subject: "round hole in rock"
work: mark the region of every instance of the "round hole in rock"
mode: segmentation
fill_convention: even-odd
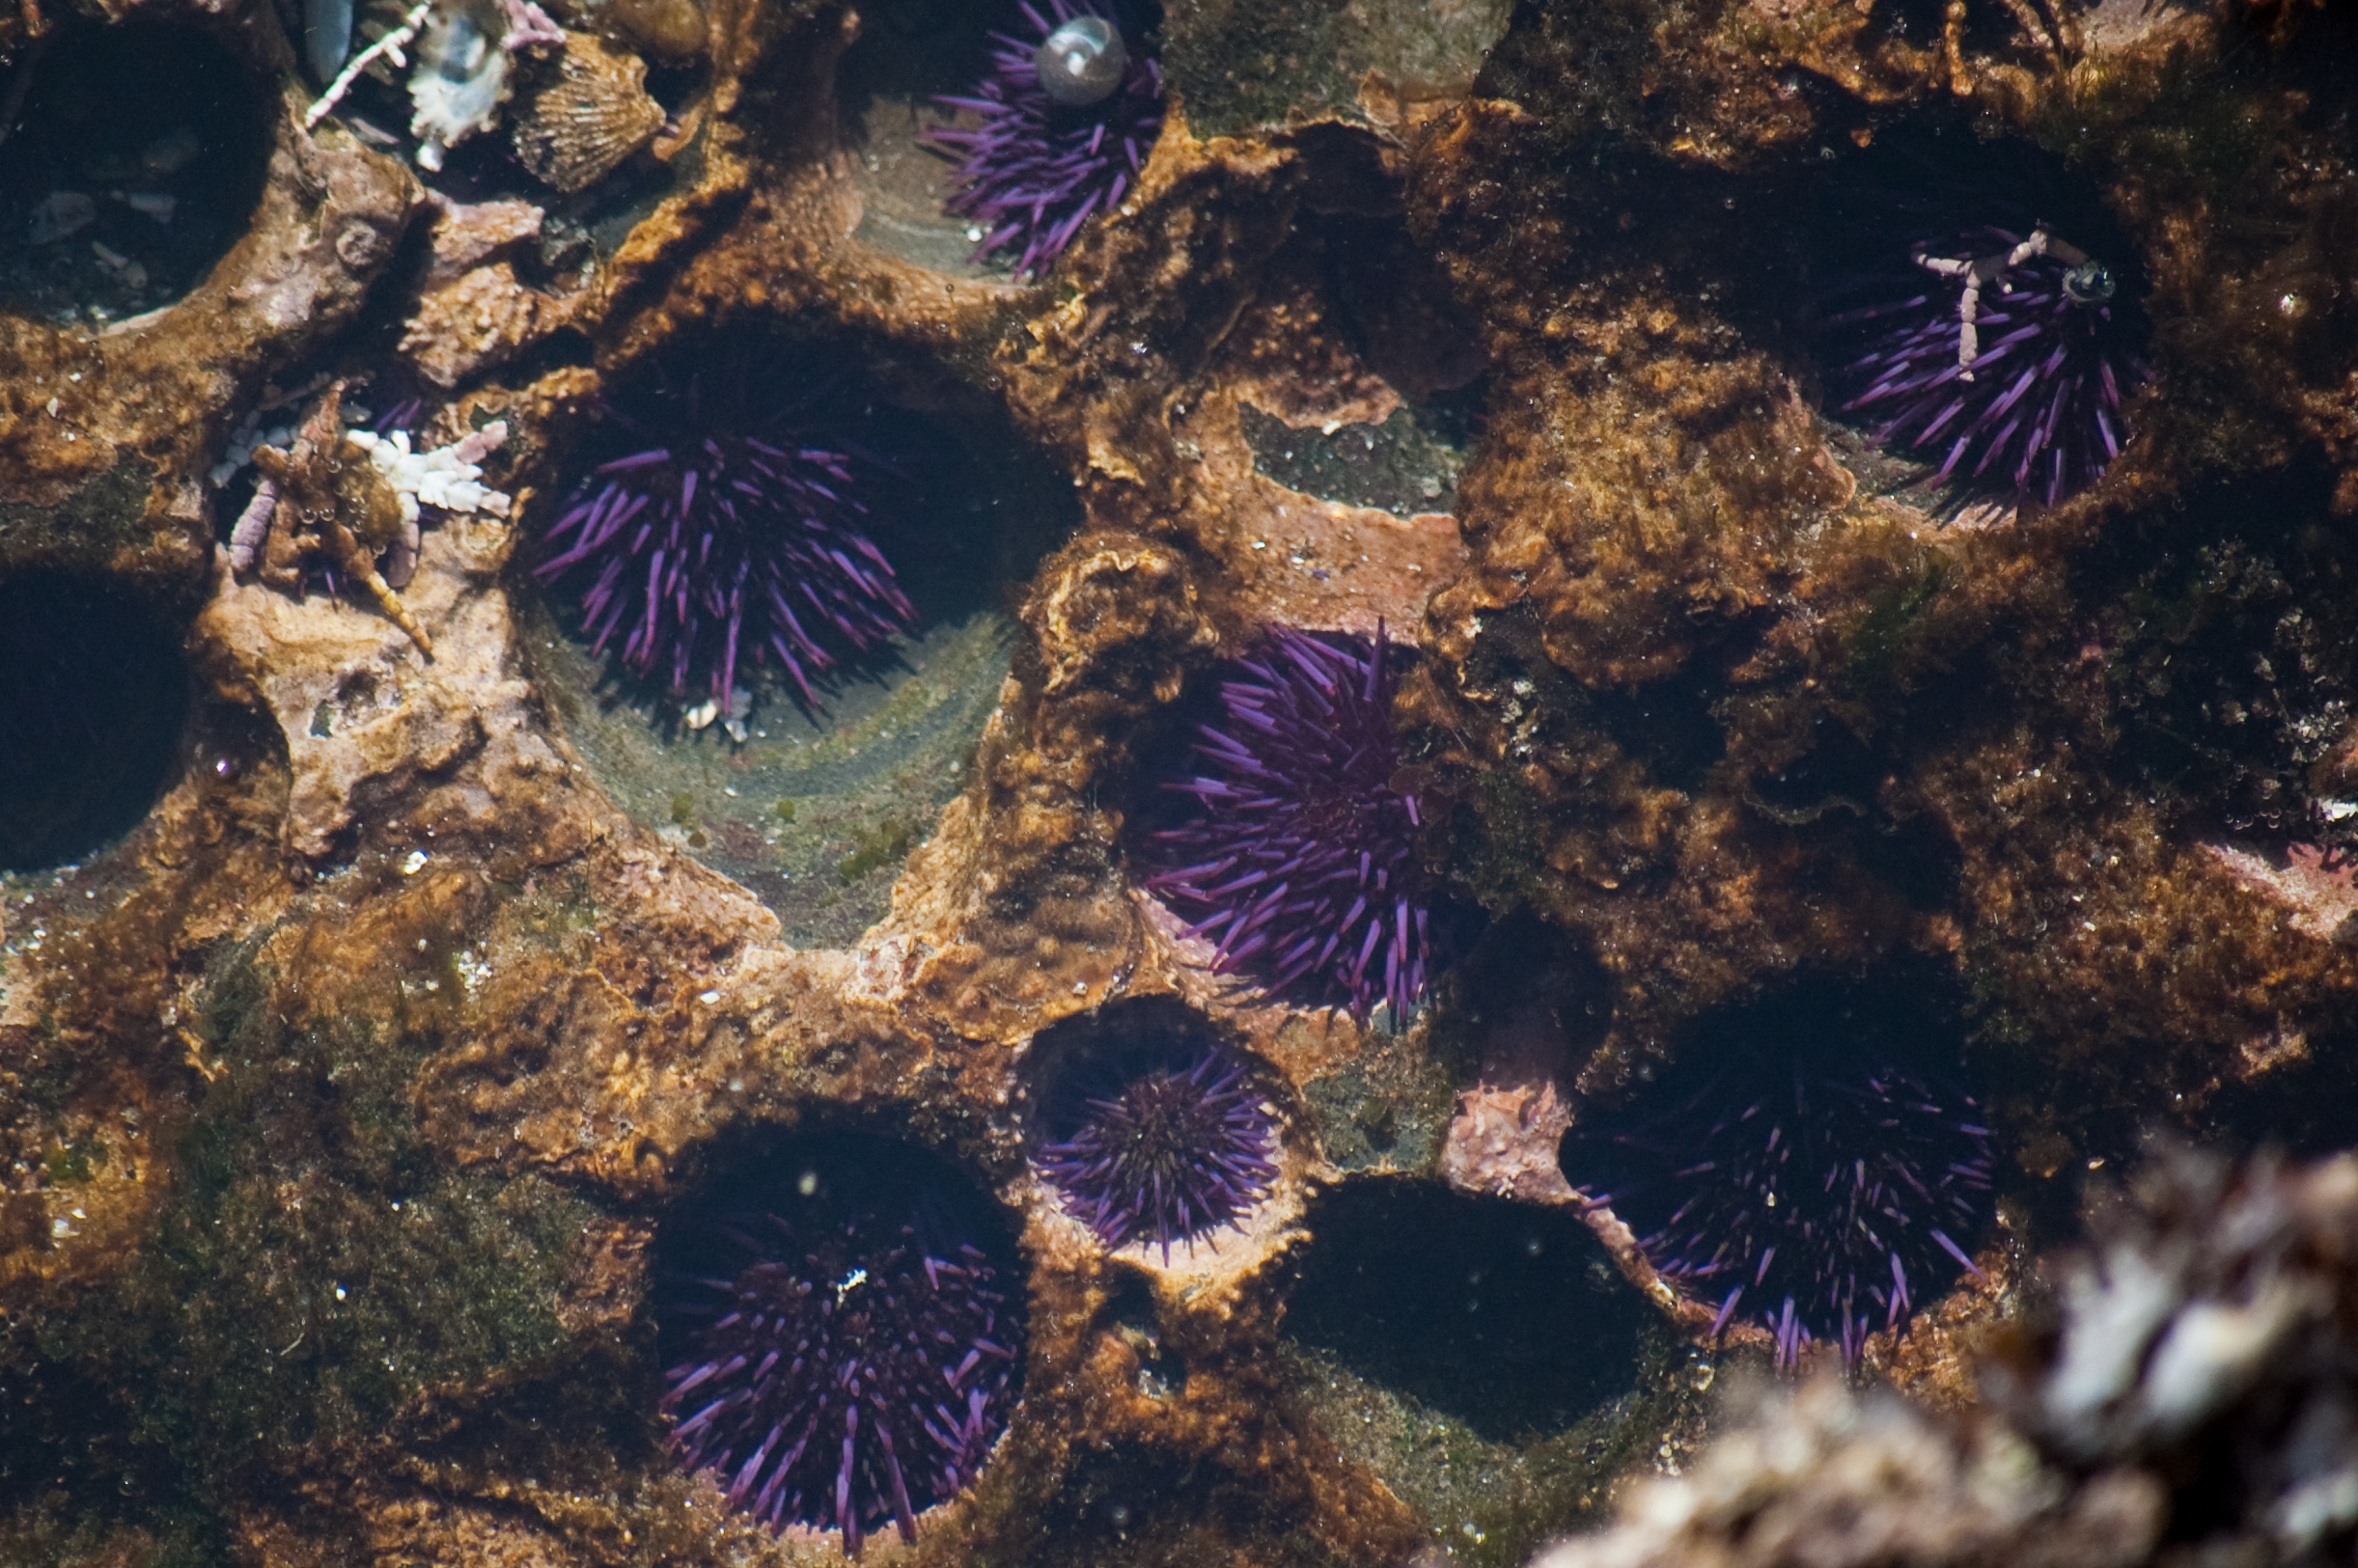
[[[20,80],[25,96],[13,131],[0,144],[0,300],[24,313],[59,321],[118,319],[158,308],[186,294],[246,231],[263,190],[271,149],[272,94],[214,38],[186,26],[136,21],[104,28],[69,18],[21,57],[0,88]]]
[[[769,1527],[844,1528],[847,1549],[891,1531],[914,1536],[920,1513],[969,1486],[1006,1428],[1021,1390],[1026,1279],[1006,1215],[946,1163],[919,1147],[866,1133],[745,1136],[706,1163],[705,1175],[659,1220],[652,1291],[671,1450],[686,1470],[707,1472],[735,1506]]]
[[[981,123],[976,115],[942,103],[944,96],[978,98],[992,75],[997,34],[1026,41],[1040,37],[1032,16],[1053,21],[1052,8],[967,0],[901,0],[869,18],[863,36],[843,57],[836,82],[844,136],[863,207],[857,239],[945,276],[1006,280],[1026,251],[1022,238],[987,256],[977,255],[993,224],[948,208],[961,188],[962,152],[932,144],[931,132]],[[1104,103],[1051,110],[1044,121],[1027,121],[1041,140],[1018,133],[1014,146],[1057,144],[1067,154],[1052,178],[1018,181],[1035,194],[1069,179],[1074,189],[1112,188],[1086,172],[1122,173],[1130,184],[1124,131],[1137,129],[1139,114],[1152,120],[1137,154],[1143,163],[1160,120],[1142,87],[1133,103],[1125,88]],[[1151,60],[1159,53],[1160,7],[1150,2],[1102,3],[1072,8],[1118,21],[1130,61]],[[1068,208],[1053,195],[1047,208],[1047,226],[1054,227]],[[1056,246],[1032,270],[1043,273],[1063,247]],[[1108,134],[1092,142],[1088,132],[1102,118]],[[1100,200],[1093,210],[1099,213],[1117,204]]]
[[[618,378],[607,415],[586,432],[551,497],[526,524],[537,537],[518,611],[538,683],[596,783],[638,820],[762,897],[797,947],[846,946],[885,912],[901,866],[957,789],[1009,669],[1017,627],[1010,608],[1039,560],[1078,523],[1071,488],[1016,438],[996,407],[961,390],[842,370],[853,353],[738,325],[734,349],[701,338]],[[850,535],[874,544],[902,601],[847,589],[865,646],[815,611],[796,573],[808,567],[843,586],[839,567],[809,552],[779,569],[798,633],[773,618],[742,620],[727,702],[718,695],[727,615],[701,617],[683,667],[680,622],[666,621],[643,660],[630,651],[645,607],[629,605],[597,651],[605,550],[561,565],[582,537],[564,518],[631,474],[596,471],[664,445],[700,453],[707,437],[743,455],[750,438],[787,456],[760,459],[860,503],[860,513],[823,506],[817,541],[856,561],[871,584],[883,580]],[[672,507],[684,476],[670,469],[647,490],[649,508]],[[764,531],[800,502],[783,488],[762,502]],[[706,503],[728,488],[737,470],[714,468],[698,482]],[[785,667],[772,632],[784,634],[809,693]],[[642,581],[649,562],[633,555],[616,583]],[[843,459],[832,469],[801,462],[813,452]],[[761,367],[742,386],[729,365]]]
[[[1287,1334],[1316,1361],[1461,1425],[1485,1442],[1501,1444],[1562,1432],[1632,1387],[1652,1315],[1574,1211],[1465,1196],[1414,1179],[1372,1178],[1345,1184],[1314,1203],[1308,1216],[1311,1242],[1288,1310]]]
[[[1737,1323],[1756,1324],[1775,1340],[1779,1362],[1795,1365],[1814,1344],[1845,1362],[1855,1361],[1869,1335],[1901,1324],[1960,1282],[1992,1222],[1999,1162],[1983,1101],[1967,1087],[1960,1056],[1963,1000],[1940,964],[1901,954],[1861,977],[1809,973],[1763,997],[1704,1015],[1689,1028],[1673,1063],[1616,1105],[1588,1110],[1564,1136],[1558,1156],[1567,1181],[1610,1207],[1671,1287]]]
[[[140,822],[162,790],[178,755],[189,681],[179,633],[145,601],[99,582],[44,572],[25,572],[0,581],[0,871],[23,871],[77,862]]]
[[[2151,376],[2141,253],[2108,210],[2093,179],[2027,141],[1989,139],[1954,123],[1882,136],[1823,169],[1811,201],[1790,204],[1805,224],[1824,415],[1848,428],[1835,443],[1868,489],[1896,494],[1949,517],[1974,508],[2008,509],[2028,501],[2050,507],[2093,485],[2128,443],[2135,394]],[[1964,300],[1977,300],[1968,341]],[[2038,419],[2018,418],[2017,408],[2042,408]]]
[[[1087,1225],[1109,1252],[1137,1247],[1144,1257],[1186,1263],[1199,1246],[1217,1249],[1233,1241],[1278,1180],[1279,1128],[1261,1062],[1175,998],[1150,997],[1118,1002],[1092,1015],[1063,1021],[1036,1036],[1031,1057],[1039,1083],[1034,1168],[1066,1213]]]

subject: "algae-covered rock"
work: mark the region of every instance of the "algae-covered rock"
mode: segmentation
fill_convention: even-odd
[[[2357,794],[2346,523],[2358,500],[2356,31],[2319,5],[1763,0],[1690,5],[1124,4],[1123,121],[1048,106],[1023,53],[1064,8],[713,4],[364,8],[331,74],[301,8],[153,2],[110,13],[0,7],[0,1559],[49,1562],[905,1562],[1417,1564],[1553,1558],[2150,1562],[2182,1547],[2285,1562],[2346,1546],[2350,1424],[2335,1400],[2343,1166],[2223,1162],[2269,1140],[2319,1156],[2351,1141]],[[1262,766],[1252,659],[1281,625],[1399,677],[1396,701],[1288,687],[1288,735],[1373,748],[1313,779]],[[1166,865],[1174,822],[1256,790],[1216,858]],[[2172,1154],[2085,1230],[2075,1201],[2163,1135],[2209,1151]],[[412,128],[420,69],[467,90],[477,137]],[[1018,201],[973,165],[1019,155],[1053,187]],[[1358,1005],[1268,987],[1272,953]],[[1818,1380],[1747,1416],[1728,1383]],[[1369,972],[1423,953],[1429,984]]]

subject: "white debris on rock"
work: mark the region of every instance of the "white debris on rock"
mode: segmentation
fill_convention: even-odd
[[[29,214],[26,226],[27,243],[36,246],[46,245],[71,235],[95,221],[97,214],[97,204],[90,196],[79,192],[60,190],[51,193],[34,206]]]
[[[441,169],[446,151],[470,135],[493,128],[510,91],[510,53],[500,45],[506,18],[495,7],[482,10],[465,0],[436,8],[418,45],[418,63],[407,83],[414,111],[409,129],[419,140],[416,161],[429,172]]]
[[[387,435],[357,429],[347,432],[348,440],[368,452],[374,463],[399,497],[404,522],[418,522],[421,505],[454,512],[485,513],[505,518],[508,514],[512,497],[481,483],[481,461],[504,442],[509,430],[505,421],[495,421],[454,444],[422,452],[413,452],[406,432],[397,430]]]

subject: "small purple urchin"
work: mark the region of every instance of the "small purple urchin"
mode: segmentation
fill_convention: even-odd
[[[1867,415],[1877,444],[1914,449],[1940,458],[1939,482],[1995,478],[2019,498],[2036,497],[2047,507],[2094,483],[2123,446],[2123,400],[2149,374],[2116,314],[2112,270],[2042,226],[2024,234],[1990,226],[1909,248],[1910,275],[1891,280],[1895,294],[1920,283],[1915,291],[1829,316],[1823,329],[1860,339],[1860,353],[1832,374],[1840,413]]]
[[[1143,854],[1155,867],[1145,884],[1216,949],[1218,973],[1247,972],[1271,993],[1303,987],[1363,1021],[1379,1001],[1389,1003],[1397,1029],[1425,990],[1430,918],[1415,841],[1421,823],[1418,797],[1395,787],[1401,758],[1389,716],[1395,683],[1384,640],[1345,635],[1326,640],[1272,625],[1259,649],[1235,665],[1242,676],[1220,685],[1223,724],[1200,727],[1196,753],[1213,773],[1164,786],[1195,798],[1201,811],[1182,826],[1147,835]]]
[[[1245,1061],[1206,1046],[1188,1065],[1160,1067],[1134,1075],[1109,1094],[1085,1100],[1079,1128],[1068,1138],[1040,1148],[1038,1169],[1111,1252],[1142,1239],[1159,1245],[1166,1265],[1174,1243],[1193,1239],[1233,1222],[1262,1198],[1276,1173],[1274,1127]]]
[[[826,1221],[762,1211],[718,1229],[735,1273],[688,1279],[668,1312],[691,1321],[684,1359],[665,1372],[662,1409],[679,1418],[669,1441],[685,1471],[710,1470],[731,1503],[781,1533],[791,1525],[839,1528],[851,1554],[889,1518],[913,1541],[918,1511],[953,1496],[970,1481],[1008,1422],[1017,1329],[996,1264],[974,1245],[941,1246],[923,1218],[892,1226],[871,1212],[856,1211]]]
[[[806,702],[817,705],[810,678],[838,663],[823,638],[865,651],[881,645],[915,617],[888,561],[860,528],[866,515],[854,471],[861,459],[842,445],[805,437],[795,419],[812,395],[779,395],[774,367],[756,368],[749,350],[711,377],[720,394],[709,398],[701,374],[678,388],[664,378],[605,414],[640,449],[600,463],[579,483],[546,539],[563,550],[534,569],[544,582],[593,563],[597,574],[581,601],[585,630],[599,654],[621,633],[621,658],[636,675],[661,678],[676,694],[702,680],[726,709],[735,690],[741,650],[749,644],[757,663],[774,655]]]
[[[969,96],[939,97],[941,105],[981,117],[973,128],[938,128],[927,133],[930,144],[959,156],[957,192],[944,205],[950,212],[976,220],[985,231],[973,260],[1017,249],[1016,274],[1035,277],[1055,261],[1092,214],[1114,209],[1139,174],[1163,122],[1159,62],[1140,48],[1141,29],[1123,29],[1119,7],[1086,8],[1066,0],[1050,0],[1047,12],[1023,0],[1024,36],[994,32],[988,72]],[[1117,87],[1093,102],[1060,102],[1041,81],[1041,49],[1061,28],[1093,17],[1111,23],[1115,44],[1127,54]]]
[[[1984,1220],[1994,1163],[1990,1137],[1970,1095],[1938,1092],[1909,1070],[1888,1065],[1824,1074],[1789,1057],[1764,1054],[1728,1071],[1672,1110],[1629,1132],[1575,1133],[1566,1145],[1593,1151],[1602,1180],[1573,1185],[1632,1227],[1645,1257],[1673,1288],[1706,1303],[1718,1296],[1715,1335],[1750,1299],[1775,1342],[1778,1364],[1790,1369],[1814,1341],[1834,1343],[1848,1363],[1877,1326],[1896,1329],[1913,1313],[1921,1286],[1978,1270],[1956,1234],[1970,1240]]]

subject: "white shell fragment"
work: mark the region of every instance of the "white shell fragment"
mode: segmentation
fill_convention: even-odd
[[[481,483],[481,461],[503,443],[509,431],[505,421],[495,421],[455,444],[423,452],[412,452],[407,432],[396,431],[387,436],[357,429],[347,431],[347,440],[364,449],[399,498],[404,523],[416,523],[422,505],[449,511],[507,516],[512,498]]]
[[[418,44],[418,63],[407,84],[414,110],[409,129],[420,141],[416,161],[427,170],[440,170],[447,151],[477,131],[489,129],[496,122],[501,104],[509,93],[510,56],[499,41],[503,21],[497,11],[481,12],[463,0],[436,7]]]
[[[1121,86],[1127,62],[1125,44],[1118,29],[1102,16],[1083,15],[1066,21],[1049,34],[1035,53],[1035,69],[1041,88],[1054,102],[1070,108],[1103,102]]]
[[[71,235],[94,221],[97,216],[97,203],[85,193],[55,190],[31,208],[27,222],[27,240],[34,246],[48,244]]]

